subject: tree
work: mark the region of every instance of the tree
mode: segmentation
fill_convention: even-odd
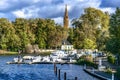
[[[112,14],[110,20],[110,30],[109,28],[110,32],[110,37],[107,47],[107,49],[111,52],[115,54],[119,53],[120,55],[120,9],[118,8],[117,7],[115,14]],[[109,43],[112,42],[111,44]],[[108,45],[109,45],[109,46],[108,47]]]
[[[46,38],[47,36],[46,45],[47,43],[46,48],[53,48],[54,43],[52,42],[55,42],[51,40],[53,40],[55,36],[54,37],[56,30],[56,25],[54,21],[55,20],[47,19],[46,20],[46,26],[45,31],[47,35]]]
[[[21,40],[19,38],[15,33],[15,29],[13,27],[12,23],[8,20],[5,18],[1,18],[0,21],[0,48],[3,49],[7,49],[12,50],[18,46],[20,44],[15,44],[17,43]]]
[[[35,40],[34,35],[31,31],[30,28],[29,24],[27,19],[21,18],[16,18],[16,19],[13,23],[15,29],[15,33],[19,36],[20,40],[19,44],[20,44],[19,48],[23,48],[21,49],[26,48],[24,47],[28,44],[34,43]]]
[[[110,37],[108,42],[107,43],[106,47],[108,51],[116,55],[118,55],[118,59],[120,64],[120,8],[116,8],[116,9],[115,13],[111,15],[110,22],[110,30],[109,28],[110,32]]]
[[[69,28],[69,32],[67,33],[69,33],[68,40],[72,45],[73,43],[73,41],[74,37],[73,39],[74,35],[73,28]]]
[[[83,45],[84,40],[88,39],[95,43],[94,47],[96,44],[97,46],[93,48],[98,48],[100,50],[100,47],[101,49],[102,50],[104,50],[105,47],[102,48],[101,47],[104,46],[105,46],[104,44],[106,41],[108,37],[109,36],[106,36],[108,32],[109,16],[108,14],[104,13],[100,10],[93,8],[87,8],[84,10],[84,14],[82,14],[80,18],[73,20],[73,26],[75,27],[74,31],[75,33],[74,38],[77,38],[77,41],[75,40],[74,39],[75,43],[73,44],[79,43],[77,42],[82,42],[78,44],[82,44],[81,45],[79,48],[81,47],[82,49],[83,47],[82,43]],[[104,39],[104,40],[101,38],[102,36]],[[102,35],[104,34],[105,36]]]
[[[55,29],[56,28],[53,32],[52,30],[51,33],[49,36],[49,40],[48,41],[49,45],[53,48],[59,48],[61,46],[62,42],[62,40],[64,40],[66,36],[64,34],[64,27],[63,29],[60,25],[56,25]]]
[[[89,39],[85,39],[83,43],[83,48],[86,49],[95,49],[96,47],[95,41],[94,43],[93,41]]]
[[[35,43],[38,44],[39,48],[46,48],[46,44],[47,36],[46,38],[47,35],[45,31],[46,25],[46,23],[44,19],[38,19],[36,32],[35,35],[36,38]]]

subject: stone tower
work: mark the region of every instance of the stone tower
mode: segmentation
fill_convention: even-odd
[[[65,8],[64,21],[64,28],[68,28],[69,24],[69,20],[67,8],[67,4],[65,7]]]

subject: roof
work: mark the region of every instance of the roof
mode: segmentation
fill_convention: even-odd
[[[64,40],[62,40],[62,45],[72,45],[68,42],[70,41]]]

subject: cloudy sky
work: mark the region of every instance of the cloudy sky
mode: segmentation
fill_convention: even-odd
[[[103,11],[108,11],[110,13],[114,13],[116,7],[120,7],[120,0],[0,0],[0,19],[1,17],[8,18],[10,20],[14,20],[14,19],[19,17],[24,18],[37,18],[35,17],[44,18],[49,18],[54,19],[56,23],[61,24],[62,24],[63,20],[64,11],[65,5],[66,4],[68,5],[69,19],[72,20],[72,19],[80,17],[80,16],[83,12],[84,8],[91,7],[97,8],[102,10]]]

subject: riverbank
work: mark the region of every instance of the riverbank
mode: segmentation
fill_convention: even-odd
[[[51,52],[47,52],[49,51],[45,52],[35,53],[21,53],[21,55],[37,55],[46,56],[51,54]],[[7,51],[5,50],[0,50],[0,55],[18,55],[18,52]]]
[[[0,50],[0,55],[15,55],[19,53],[17,52],[7,51],[5,50]]]

